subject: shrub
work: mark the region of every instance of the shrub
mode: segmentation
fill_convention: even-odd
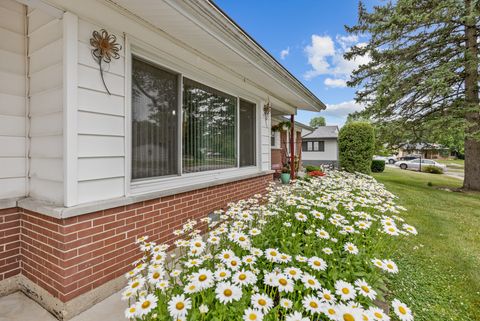
[[[307,172],[318,171],[322,169],[318,166],[308,165],[305,167],[306,172],[309,173]]]
[[[435,166],[428,165],[426,166],[422,166],[422,172],[434,174],[443,174],[443,169]]]
[[[382,160],[372,160],[371,169],[371,171],[376,173],[381,172],[383,172],[385,168],[385,162]]]
[[[374,152],[375,142],[374,130],[371,124],[364,122],[351,122],[342,127],[339,134],[339,159],[341,168],[348,172],[359,172],[367,174],[371,174],[371,164]]]

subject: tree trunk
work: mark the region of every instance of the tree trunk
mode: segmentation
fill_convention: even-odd
[[[466,66],[465,90],[466,106],[468,109],[466,116],[467,126],[465,138],[465,175],[463,188],[470,190],[480,190],[480,138],[479,140],[480,126],[479,95],[479,89],[478,82],[479,78],[478,69],[478,49],[476,23],[476,11],[470,0],[465,0],[466,14],[465,32],[466,40],[466,58],[465,56]]]

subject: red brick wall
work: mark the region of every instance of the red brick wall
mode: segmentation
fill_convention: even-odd
[[[20,238],[21,222],[19,210],[16,208],[11,208],[7,209],[0,209],[0,281],[20,273],[20,249],[21,243]]]
[[[217,209],[224,208],[228,202],[247,198],[257,193],[263,193],[265,188],[272,179],[272,175],[258,177],[137,203],[60,220],[36,213],[20,209],[21,214],[9,209],[0,218],[12,220],[15,216],[21,229],[17,226],[17,240],[21,233],[21,250],[21,273],[64,302],[68,301],[122,275],[131,269],[131,262],[138,258],[139,253],[133,241],[140,236],[149,235],[151,240],[160,243],[170,243],[174,242],[173,230],[179,228],[188,218],[201,218]],[[18,267],[13,265],[9,269],[9,276],[20,272]],[[18,263],[18,244],[16,252],[11,253],[17,260],[10,261]],[[10,223],[5,223],[8,231],[16,228]],[[7,244],[16,244],[14,238]],[[0,270],[8,265],[0,264]]]

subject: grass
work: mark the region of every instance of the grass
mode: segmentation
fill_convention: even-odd
[[[446,160],[437,160],[437,162],[448,165],[447,166],[447,167],[458,168],[464,168],[464,160],[458,159],[448,159]]]
[[[390,285],[393,295],[409,305],[415,313],[415,320],[431,321],[436,320],[472,321],[480,319],[480,193],[464,193],[447,191],[437,188],[440,186],[456,188],[462,186],[460,180],[444,176],[388,168],[382,173],[374,174],[375,178],[386,185],[389,190],[399,196],[399,203],[409,210],[403,214],[407,221],[418,229],[419,234],[400,243],[394,257],[400,268],[400,272]],[[427,186],[429,181],[434,186]]]

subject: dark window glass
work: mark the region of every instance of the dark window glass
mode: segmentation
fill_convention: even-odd
[[[325,150],[325,146],[324,141],[306,141],[302,142],[302,151],[318,151],[322,152]]]
[[[276,146],[275,141],[276,141],[275,132],[272,131],[271,134],[271,147],[272,147]]]
[[[178,96],[178,76],[137,58],[133,56],[132,63],[132,179],[144,178],[178,174],[178,154],[177,150],[178,140],[178,124],[177,120]]]
[[[209,87],[188,79],[184,78],[183,91],[183,172],[188,173],[220,169],[236,167],[236,111],[237,99],[234,97]]]
[[[240,167],[247,166],[252,166],[256,165],[256,142],[255,144],[256,136],[256,105],[252,103],[242,100],[240,100],[240,109],[239,113],[240,123]]]

